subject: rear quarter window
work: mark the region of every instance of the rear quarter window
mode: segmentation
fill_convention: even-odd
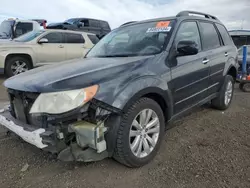
[[[231,37],[229,35],[225,27],[219,24],[216,24],[216,26],[218,29],[223,40],[224,45],[232,45],[233,42]]]
[[[98,37],[95,35],[87,35],[90,40],[93,44],[97,44],[99,41]]]

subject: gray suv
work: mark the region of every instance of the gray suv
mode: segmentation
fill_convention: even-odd
[[[88,53],[85,58],[73,60],[69,63],[63,63],[58,66],[51,66],[35,69],[16,76],[6,81],[4,85],[8,90],[10,101],[10,107],[0,114],[0,123],[17,134],[25,140],[39,148],[58,154],[59,159],[65,161],[83,161],[87,162],[100,160],[106,157],[112,157],[124,165],[131,167],[141,167],[153,159],[159,149],[165,134],[165,129],[169,122],[179,117],[194,107],[210,102],[215,109],[224,110],[229,107],[233,97],[234,85],[237,73],[237,49],[223,24],[214,16],[198,12],[184,11],[173,17],[168,17],[136,22],[126,24],[112,31],[96,44]]]

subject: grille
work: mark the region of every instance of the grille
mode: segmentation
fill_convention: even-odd
[[[43,118],[40,116],[36,116],[29,114],[29,112],[33,104],[37,97],[38,97],[39,93],[23,92],[24,91],[10,90],[9,88],[8,92],[10,101],[10,111],[12,116],[21,121],[30,125],[42,127],[43,122]]]

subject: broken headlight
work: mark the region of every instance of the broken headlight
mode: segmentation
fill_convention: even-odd
[[[96,85],[90,87],[82,89],[65,91],[59,92],[43,93],[38,96],[31,108],[30,113],[41,113],[58,114],[62,113],[67,112],[83,105],[95,96],[96,92],[97,94],[98,86]]]

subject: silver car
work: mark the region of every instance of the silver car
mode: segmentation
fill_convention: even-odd
[[[59,63],[63,61],[83,57],[87,53],[89,49],[93,47],[99,40],[95,35],[90,33],[80,32],[65,30],[40,30],[36,31],[30,32],[12,41],[0,43],[0,73],[5,73],[8,77],[19,74],[35,67],[50,64]]]

